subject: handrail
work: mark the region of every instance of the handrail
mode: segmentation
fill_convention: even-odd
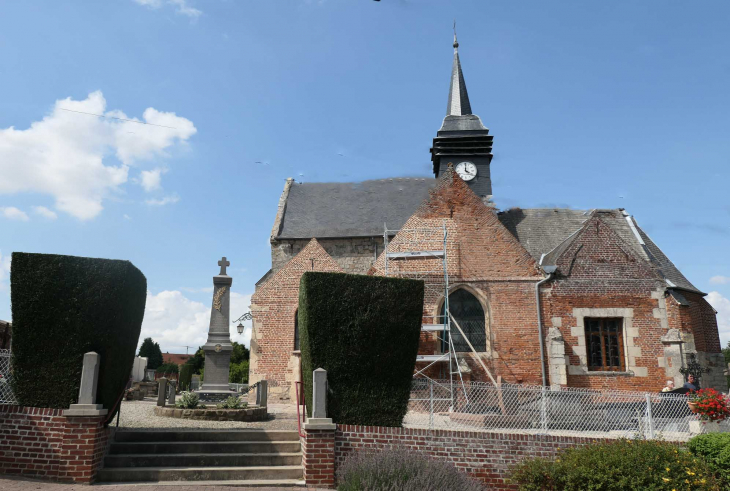
[[[300,405],[301,401],[299,395],[299,386],[304,383],[300,381],[294,381],[295,389],[296,403],[297,413],[298,433],[301,439],[307,435],[302,433],[301,424],[304,419],[304,412],[302,412],[300,419]],[[303,391],[302,394],[303,396]]]

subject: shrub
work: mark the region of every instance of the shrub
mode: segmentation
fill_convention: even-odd
[[[11,283],[13,358],[13,388],[20,405],[55,408],[68,408],[78,397],[84,353],[93,351],[100,355],[99,382],[97,388],[97,402],[113,413],[129,379],[137,345],[146,302],[146,280],[143,274],[128,261],[41,254],[12,253]]]
[[[699,456],[705,459],[708,464],[725,483],[730,488],[730,433],[711,433],[698,435],[693,438],[688,442],[687,447],[692,454]]]
[[[312,370],[322,367],[328,372],[328,391],[327,413],[336,423],[381,426],[400,426],[406,413],[418,347],[423,309],[424,286],[422,281],[335,273],[307,272],[301,277],[298,320],[300,332],[304,389],[308,412],[311,416]]]
[[[175,374],[179,373],[179,368],[177,364],[173,363],[165,363],[156,368],[156,373],[160,374]]]
[[[393,490],[404,491],[478,491],[486,489],[481,483],[472,479],[466,474],[459,471],[450,463],[432,459],[404,449],[389,449],[370,453],[352,453],[337,470],[338,491],[389,491]]]
[[[239,363],[231,363],[229,371],[229,383],[238,383],[243,384],[248,383],[249,371],[249,361],[243,361]]]
[[[227,398],[224,402],[217,405],[218,408],[223,409],[239,409],[247,407],[247,403],[243,402],[237,397],[232,396]]]
[[[176,406],[180,408],[187,409],[193,409],[198,407],[199,403],[199,396],[193,392],[185,391],[180,394],[180,396],[176,402]]]
[[[701,459],[673,444],[659,441],[629,440],[622,439],[600,442],[581,447],[574,447],[561,452],[556,460],[534,459],[523,461],[513,469],[511,479],[525,491],[557,491],[600,490],[605,491],[642,490],[720,490],[720,485],[713,475],[712,469]]]
[[[179,378],[179,385],[181,390],[189,390],[191,384],[193,372],[193,365],[185,364],[180,367]]]
[[[163,364],[163,356],[159,344],[154,341],[149,337],[145,338],[139,350],[138,356],[147,358],[147,369],[156,369]]]

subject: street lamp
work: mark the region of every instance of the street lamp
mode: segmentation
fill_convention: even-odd
[[[231,322],[234,322],[232,323],[238,322],[237,329],[239,335],[243,334],[244,328],[242,321],[247,320],[252,320],[252,315],[249,311],[237,319]]]

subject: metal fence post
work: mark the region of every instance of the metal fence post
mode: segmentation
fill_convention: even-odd
[[[429,419],[429,423],[430,429],[433,429],[434,423],[434,404],[433,385],[433,381],[429,380],[430,396],[430,404]]]
[[[651,403],[651,396],[649,393],[645,393],[646,405],[646,418],[647,438],[652,440],[655,438],[654,431],[654,426],[652,414]]]
[[[542,386],[541,393],[541,427],[544,434],[547,434],[548,425],[547,422],[547,418],[546,397],[547,395],[545,386]]]

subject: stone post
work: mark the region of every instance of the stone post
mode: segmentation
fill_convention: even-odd
[[[256,405],[263,407],[267,407],[268,391],[268,383],[265,379],[260,381],[257,387],[256,398]]]
[[[165,407],[166,389],[167,384],[167,380],[164,376],[158,380],[159,387],[158,388],[158,395],[157,406]]]
[[[166,403],[174,407],[175,406],[176,392],[176,381],[171,380],[169,383],[170,388],[169,389],[169,395]]]
[[[335,435],[336,427],[331,418],[327,418],[326,407],[327,373],[324,369],[319,368],[313,372],[313,380],[312,415],[303,426],[305,435],[302,442],[303,455],[302,460],[304,472],[304,477],[307,487],[323,487],[330,488],[335,486]]]
[[[104,409],[101,404],[96,404],[96,400],[100,359],[98,354],[94,352],[89,352],[84,354],[82,372],[79,393],[78,404],[72,404],[69,409],[64,411],[64,416],[99,416],[107,414],[108,410]]]

